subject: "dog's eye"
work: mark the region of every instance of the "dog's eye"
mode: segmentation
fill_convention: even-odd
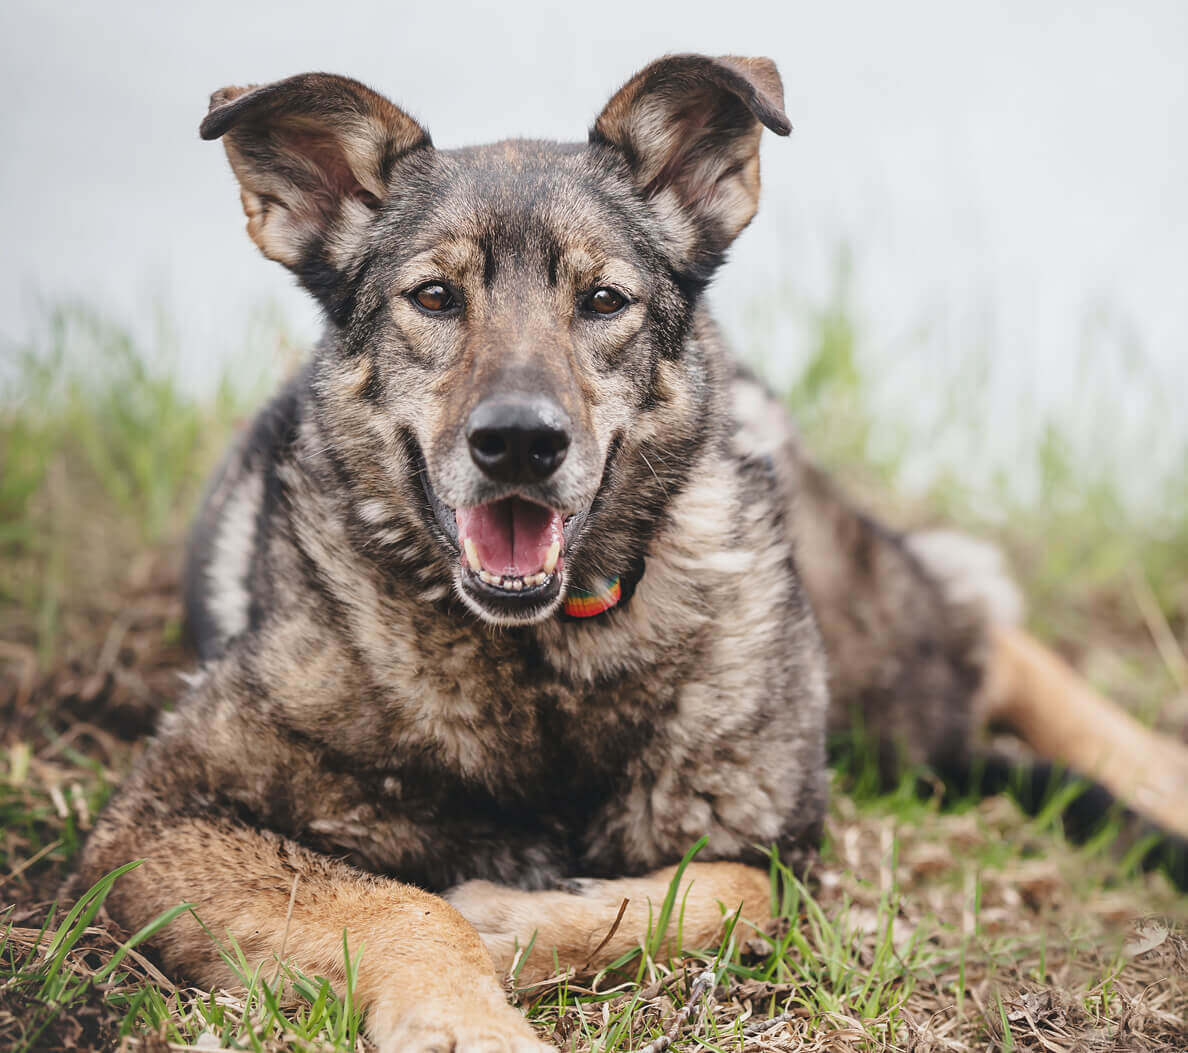
[[[429,312],[436,313],[447,311],[456,305],[456,300],[448,288],[439,282],[427,282],[416,289],[411,293],[411,297],[420,307]]]
[[[586,298],[584,304],[585,309],[591,312],[603,315],[612,315],[623,309],[627,302],[626,297],[614,289],[607,287],[599,287],[591,292]]]

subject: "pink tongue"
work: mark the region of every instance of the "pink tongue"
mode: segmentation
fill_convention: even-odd
[[[549,550],[553,544],[562,542],[562,517],[554,511],[521,499],[512,497],[485,505],[455,510],[460,544],[469,538],[474,542],[483,569],[494,574],[522,577],[530,576],[542,570]]]

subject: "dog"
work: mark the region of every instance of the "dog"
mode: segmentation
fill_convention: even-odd
[[[779,74],[769,59],[675,55],[646,66],[610,99],[582,144],[516,141],[442,152],[413,118],[357,81],[321,73],[215,92],[200,135],[224,142],[255,245],[294,274],[325,311],[326,332],[309,361],[237,441],[210,487],[191,537],[185,583],[187,622],[201,662],[187,693],[95,826],[79,869],[84,881],[139,857],[108,898],[110,915],[131,930],[180,901],[192,902],[208,931],[185,915],[155,937],[164,967],[210,987],[236,983],[210,935],[235,938],[250,966],[278,956],[344,985],[343,939],[359,959],[354,992],[383,1051],[545,1049],[499,983],[516,959],[521,983],[552,974],[554,963],[594,970],[634,947],[692,843],[709,838],[682,876],[684,942],[708,946],[733,910],[759,925],[769,914],[768,850],[803,869],[815,853],[827,804],[826,735],[860,719],[886,766],[961,764],[988,723],[1008,724],[1041,753],[1090,775],[1166,829],[1188,833],[1188,751],[1143,729],[1018,628],[1020,600],[994,549],[946,531],[901,535],[855,509],[808,457],[778,401],[727,352],[702,293],[758,205],[760,133],[789,134]]]

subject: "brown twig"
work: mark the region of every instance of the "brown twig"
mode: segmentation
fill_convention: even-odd
[[[1188,694],[1188,661],[1180,647],[1165,617],[1152,588],[1143,570],[1136,564],[1130,568],[1131,583],[1136,602],[1163,662],[1179,691]]]
[[[85,721],[78,721],[62,733],[52,738],[47,744],[37,751],[36,758],[41,761],[50,761],[67,747],[73,745],[81,736],[86,735],[103,748],[109,762],[118,754],[118,741],[112,734],[93,724]]]
[[[29,858],[25,860],[7,874],[0,878],[0,887],[12,879],[17,877],[27,869],[52,851],[61,846],[62,840],[58,839],[45,846]]]
[[[743,1036],[747,1038],[758,1036],[799,1018],[809,1015],[808,1011],[804,1009],[783,1012],[775,1016],[755,1021],[744,1026],[742,1032]]]
[[[681,1029],[697,1007],[704,1011],[713,999],[713,993],[716,982],[716,966],[711,966],[700,973],[691,986],[688,999],[685,1004],[676,1014],[666,1033],[635,1052],[638,1053],[663,1053],[671,1048]]]
[[[594,961],[598,955],[609,943],[617,931],[620,925],[629,902],[629,898],[624,898],[621,903],[616,917],[607,933],[599,944],[590,952],[585,963],[580,972],[587,973],[592,967]]]

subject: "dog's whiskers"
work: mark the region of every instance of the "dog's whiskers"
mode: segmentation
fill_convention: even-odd
[[[656,472],[650,461],[642,449],[638,452],[649,469],[664,493],[666,498],[670,496],[667,488]],[[663,458],[659,458],[661,459],[663,463]]]

